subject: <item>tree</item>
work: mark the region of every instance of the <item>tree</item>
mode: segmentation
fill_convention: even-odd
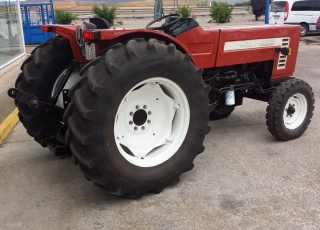
[[[264,15],[265,15],[265,0],[250,0],[251,2],[251,11],[253,15],[254,13],[256,21],[258,20],[258,18]]]

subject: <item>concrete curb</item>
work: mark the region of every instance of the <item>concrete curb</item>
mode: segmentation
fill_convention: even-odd
[[[19,120],[18,115],[18,110],[16,107],[6,118],[0,125],[0,144],[2,143],[5,138],[10,132],[15,125]]]

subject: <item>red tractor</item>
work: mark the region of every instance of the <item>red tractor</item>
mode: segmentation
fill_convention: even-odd
[[[207,120],[224,118],[231,114],[235,107],[241,105],[244,97],[268,102],[266,117],[268,129],[275,138],[286,141],[296,138],[303,134],[311,120],[314,108],[314,96],[311,88],[306,82],[292,77],[296,63],[300,34],[300,26],[288,25],[267,25],[247,27],[223,27],[203,28],[192,18],[183,18],[179,13],[158,17],[143,29],[123,29],[111,28],[106,20],[94,18],[80,26],[44,25],[41,30],[58,34],[36,48],[21,66],[21,72],[16,81],[15,88],[9,89],[8,94],[14,98],[19,111],[19,118],[31,136],[44,147],[47,147],[57,155],[64,156],[70,153],[86,178],[102,189],[114,195],[135,198],[141,197],[146,193],[159,193],[166,186],[178,182],[181,174],[193,168],[193,161],[196,155],[204,151],[203,141],[205,136],[210,130]],[[165,23],[156,27],[150,27],[156,22],[165,18]]]

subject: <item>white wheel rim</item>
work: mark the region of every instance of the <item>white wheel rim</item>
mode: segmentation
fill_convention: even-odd
[[[305,96],[301,94],[298,93],[289,98],[286,104],[283,115],[284,123],[285,127],[289,129],[295,129],[299,127],[303,122],[306,116],[307,112],[307,101]]]
[[[186,136],[188,130],[190,118],[190,113],[189,104],[186,96],[182,89],[174,82],[168,79],[160,77],[155,77],[143,81],[136,85],[125,95],[120,104],[115,118],[114,129],[115,141],[119,151],[124,158],[132,164],[141,167],[152,167],[160,164],[171,158],[181,146]]]
[[[301,35],[305,35],[307,30],[304,26],[301,25],[300,33]]]

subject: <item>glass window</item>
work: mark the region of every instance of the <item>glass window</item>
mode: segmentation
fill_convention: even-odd
[[[313,10],[313,6],[312,1],[298,1],[294,2],[291,10],[294,11],[311,11]]]
[[[278,2],[273,2],[270,9],[270,12],[285,12],[286,2],[287,1],[276,1]]]
[[[21,23],[19,11],[19,2],[14,0],[7,1],[0,1],[0,66],[2,66],[24,53],[24,48],[23,35],[21,29]]]
[[[314,4],[313,9],[315,11],[320,11],[320,1],[318,0],[314,0]]]

